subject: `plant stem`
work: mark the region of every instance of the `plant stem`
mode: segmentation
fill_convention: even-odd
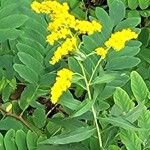
[[[6,115],[7,116],[9,116],[18,120],[24,124],[25,126],[31,130],[32,130],[28,124],[29,123],[25,122],[25,120],[20,116],[15,115],[17,114],[13,114],[9,112],[8,112],[0,106],[0,111]]]
[[[4,116],[8,116],[14,118],[22,123],[30,130],[37,133],[38,135],[42,135],[42,133],[39,129],[34,126],[34,129],[31,127],[29,123],[22,118],[22,116],[19,116],[10,112],[7,112],[4,108],[3,109],[1,105],[0,107],[0,111],[4,114],[6,115]]]
[[[99,141],[99,145],[101,149],[102,147],[102,141],[99,127],[97,119],[96,112],[94,108],[94,106],[92,106],[92,111],[95,122],[96,127]]]
[[[47,118],[49,114],[56,108],[58,104],[54,105],[47,113],[46,116]]]
[[[89,83],[90,84],[93,78],[98,67],[101,62],[102,58],[101,60],[100,58],[96,65],[94,69],[90,78]]]
[[[94,120],[96,127],[98,137],[100,149],[102,148],[102,143],[100,131],[97,119],[96,112],[94,108],[94,104],[92,107],[92,111],[94,119]],[[80,66],[81,67],[85,82],[86,86],[89,99],[92,100],[90,89],[88,80],[87,79],[84,68],[81,62],[79,60],[78,62]],[[98,63],[96,64],[99,64],[95,66],[99,67],[98,66],[100,63],[100,59]]]

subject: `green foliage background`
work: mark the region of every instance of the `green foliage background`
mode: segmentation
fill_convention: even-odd
[[[91,81],[92,101],[88,100],[86,86],[83,78],[77,75],[74,78],[72,88],[63,94],[57,106],[53,106],[49,99],[49,95],[50,87],[54,84],[57,70],[64,67],[68,67],[73,71],[83,76],[81,68],[77,61],[74,57],[70,56],[67,62],[64,60],[53,66],[49,64],[49,60],[58,46],[58,42],[54,46],[50,46],[46,41],[48,20],[46,15],[34,13],[31,9],[31,0],[0,0],[0,91],[1,95],[0,104],[0,150],[50,150],[100,150],[150,150],[150,110],[149,112],[150,104],[150,32],[150,12],[149,8],[150,4],[150,0],[109,0],[105,3],[94,2],[89,4],[87,8],[82,0],[61,0],[67,1],[73,14],[78,18],[83,19],[93,17],[100,21],[103,27],[101,33],[96,33],[90,36],[86,35],[82,36],[83,43],[80,50],[84,55],[88,55],[107,40],[113,32],[126,28],[131,28],[140,34],[138,40],[133,40],[127,43],[125,48],[118,53],[111,51],[106,58],[97,69],[97,75],[94,75]],[[89,80],[98,60],[97,56],[93,55],[84,59],[81,57],[85,72]],[[98,139],[93,116],[91,109],[94,105],[96,112],[96,117],[101,135],[103,147],[99,147]],[[6,108],[11,104],[13,105],[12,109],[7,113]]]

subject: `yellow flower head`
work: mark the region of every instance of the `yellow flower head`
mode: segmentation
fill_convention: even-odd
[[[36,13],[40,13],[41,11],[40,12],[41,8],[41,4],[38,2],[34,1],[31,5],[32,8]]]
[[[50,3],[46,2],[44,2],[40,3],[36,1],[34,1],[31,5],[32,9],[37,13],[50,13],[50,5],[53,3],[48,2]]]
[[[101,24],[93,20],[92,22],[86,21],[82,20],[84,21],[78,20],[76,20],[76,24],[75,29],[76,30],[80,33],[82,34],[86,34],[86,33],[90,35],[91,34],[92,34],[97,31],[100,32],[102,27],[103,26],[99,25]]]
[[[68,69],[64,68],[63,69],[57,72],[56,82],[55,83],[51,89],[51,93],[50,91],[51,97],[51,102],[54,104],[56,104],[58,101],[60,97],[63,93],[64,92],[69,88],[70,88],[71,84],[72,76],[73,76],[73,72]]]
[[[114,50],[119,51],[125,47],[126,42],[132,39],[136,39],[138,36],[139,35],[130,29],[124,29],[121,31],[119,31],[111,35],[111,36],[108,41],[105,42],[105,45],[108,47],[112,47]]]
[[[32,8],[35,12],[40,13],[44,13],[48,14],[51,13],[53,17],[54,14],[54,16],[62,12],[63,11],[68,11],[69,7],[68,5],[67,7],[67,3],[64,3],[62,6],[59,2],[50,0],[48,1],[44,1],[41,3],[40,3],[36,1],[34,1],[31,5]]]
[[[76,38],[74,37],[70,38],[67,38],[65,42],[59,47],[58,47],[54,53],[54,56],[53,56],[51,61],[49,62],[54,65],[56,63],[64,56],[75,50],[76,44]]]
[[[65,39],[69,36],[67,35],[70,35],[71,31],[65,28],[61,28],[61,29],[55,32],[53,32],[49,35],[47,37],[47,43],[48,41],[51,45],[55,44],[53,43],[59,39]]]
[[[100,23],[94,20],[93,21],[89,21],[79,20],[74,17],[70,12],[68,4],[66,2],[62,3],[57,2],[59,1],[53,0],[48,0],[41,3],[36,2],[33,2],[31,6],[34,11],[38,13],[45,13],[49,15],[51,21],[48,26],[48,31],[49,29],[50,33],[47,37],[47,42],[48,42],[52,45],[57,41],[61,39],[66,41],[59,47],[57,49],[53,56],[51,61],[50,62],[51,64],[55,64],[57,62],[64,56],[70,53],[71,52],[77,47],[76,42],[76,38],[73,37],[75,33],[76,35],[81,34],[88,34],[88,35],[92,34],[97,31],[100,32],[102,27]]]
[[[100,56],[101,56],[102,59],[106,58],[107,52],[109,52],[102,47],[100,47],[96,49],[96,54]]]

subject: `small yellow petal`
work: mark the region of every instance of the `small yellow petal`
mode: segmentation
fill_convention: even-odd
[[[6,108],[6,112],[10,112],[12,109],[12,104],[9,104]]]
[[[95,50],[97,55],[101,56],[102,59],[106,58],[107,52],[109,52],[102,47],[100,47]]]

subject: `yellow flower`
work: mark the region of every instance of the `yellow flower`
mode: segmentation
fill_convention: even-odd
[[[102,26],[101,25],[100,23],[94,20],[93,21],[89,21],[79,20],[74,17],[70,12],[68,4],[66,2],[62,3],[57,2],[59,1],[53,0],[49,0],[41,3],[36,2],[36,1],[31,4],[33,10],[38,13],[45,13],[49,15],[51,21],[48,26],[48,31],[49,29],[50,33],[47,37],[47,42],[49,42],[52,46],[56,41],[61,40],[59,39],[66,41],[59,47],[58,47],[52,58],[53,59],[49,62],[52,64],[54,64],[57,62],[64,56],[68,54],[74,50],[77,46],[76,43],[76,39],[71,37],[75,34],[77,35],[80,34],[87,34],[89,35],[95,33],[93,32],[101,31]]]
[[[108,50],[106,50],[102,47],[100,47],[96,49],[96,54],[101,56],[102,59],[106,58],[106,57]]]
[[[52,4],[52,2],[44,2],[40,3],[36,1],[34,1],[31,5],[32,9],[37,13],[50,13],[50,7]]]
[[[73,72],[65,68],[63,68],[63,69],[57,72],[56,82],[55,83],[51,89],[50,93],[51,95],[51,102],[54,104],[56,104],[58,101],[60,97],[63,93],[64,92],[69,88],[70,88],[71,84],[72,76],[73,76]]]
[[[37,2],[38,1],[34,1],[31,5],[32,8],[35,12],[40,13],[48,13],[46,14],[52,13],[52,17],[54,14],[54,16],[63,12],[68,12],[69,8],[68,4],[66,3],[60,4],[59,2],[50,0],[49,1],[45,1],[41,3]]]
[[[114,50],[119,51],[125,47],[126,42],[132,39],[136,39],[138,36],[139,35],[130,29],[124,29],[121,31],[119,31],[111,35],[111,36],[108,41],[105,42],[105,45],[108,47],[112,47]]]
[[[47,36],[47,42],[49,42],[52,46],[54,43],[54,42],[60,39],[64,39],[68,37],[67,36],[71,34],[71,31],[69,29],[65,28],[62,28],[56,32],[52,32],[51,34]]]
[[[90,35],[97,31],[100,32],[102,27],[100,24],[101,23],[99,23],[94,20],[92,22],[86,21],[82,20],[84,21],[78,20],[76,20],[76,23],[75,30],[80,31],[78,32],[82,34],[86,34],[86,33]]]
[[[36,1],[31,4],[33,10],[38,13],[46,13],[50,14],[50,19],[51,17],[52,22],[49,26],[48,29],[51,31],[56,31],[60,28],[63,27],[69,28],[67,29],[71,28],[82,34],[92,34],[97,31],[100,32],[102,27],[100,23],[94,20],[92,21],[87,21],[75,19],[75,17],[69,13],[69,7],[67,3],[62,3],[62,4],[56,1],[48,0],[50,1],[45,1],[41,3],[36,2]]]
[[[47,42],[49,42],[52,46],[56,40],[57,42],[58,37],[58,34],[54,32],[52,33],[51,34],[47,36]]]
[[[38,2],[34,1],[31,5],[32,9],[37,13],[40,13],[41,8],[41,4]]]
[[[70,38],[67,38],[65,42],[59,47],[58,47],[54,53],[54,56],[53,56],[51,61],[49,62],[54,65],[56,63],[64,56],[75,50],[76,44],[76,38],[74,37]]]
[[[10,103],[6,108],[6,112],[10,112],[12,109],[12,104]]]

